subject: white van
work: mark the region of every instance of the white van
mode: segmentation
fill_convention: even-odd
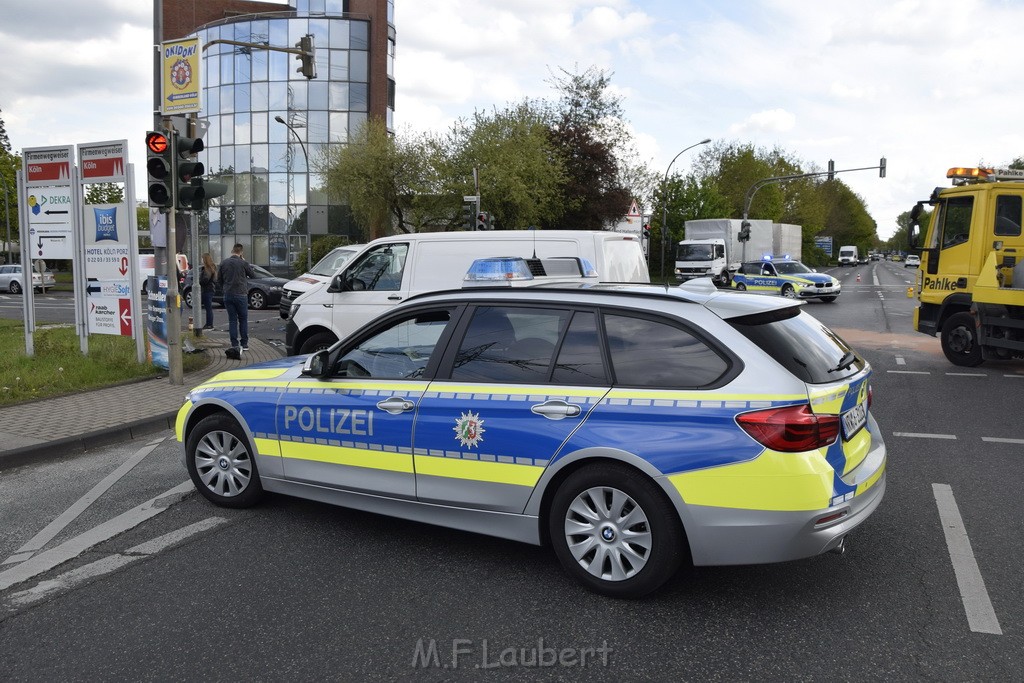
[[[281,319],[287,319],[291,306],[297,298],[317,285],[329,282],[332,277],[357,253],[366,245],[356,244],[354,245],[346,245],[334,248],[321,259],[307,272],[290,281],[283,286],[279,309]]]
[[[858,248],[855,246],[842,246],[839,251],[838,266],[856,266],[859,262]]]
[[[586,258],[595,268],[601,282],[650,282],[649,273],[639,238],[631,235],[604,231],[534,230],[476,231],[408,234],[380,238],[364,246],[329,283],[315,286],[296,300],[291,308],[286,335],[289,354],[307,354],[329,346],[400,302],[416,294],[462,287],[467,271],[476,259],[490,257],[521,257],[527,259],[561,257]]]

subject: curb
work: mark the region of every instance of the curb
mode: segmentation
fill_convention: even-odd
[[[171,412],[125,424],[115,429],[105,429],[0,452],[0,471],[36,462],[41,454],[56,450],[62,452],[52,460],[62,460],[68,457],[81,454],[91,449],[128,441],[164,430],[174,428],[177,411]]]

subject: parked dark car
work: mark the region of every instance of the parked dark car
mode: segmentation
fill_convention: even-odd
[[[287,283],[288,279],[275,276],[266,269],[256,265],[251,265],[258,277],[248,279],[248,303],[250,308],[259,310],[278,306],[281,298],[283,285]],[[192,271],[190,270],[185,276],[181,291],[186,307],[192,308]],[[223,306],[223,291],[218,284],[214,291],[214,302]]]

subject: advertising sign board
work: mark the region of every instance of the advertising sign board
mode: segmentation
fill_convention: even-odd
[[[202,48],[198,37],[161,42],[161,94],[160,109],[162,114],[199,113],[202,108],[201,96],[202,90],[200,80]]]

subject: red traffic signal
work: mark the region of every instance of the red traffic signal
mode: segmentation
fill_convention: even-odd
[[[170,145],[167,137],[165,134],[157,132],[149,132],[146,137],[146,145],[149,150],[156,154],[162,154],[167,151]]]

